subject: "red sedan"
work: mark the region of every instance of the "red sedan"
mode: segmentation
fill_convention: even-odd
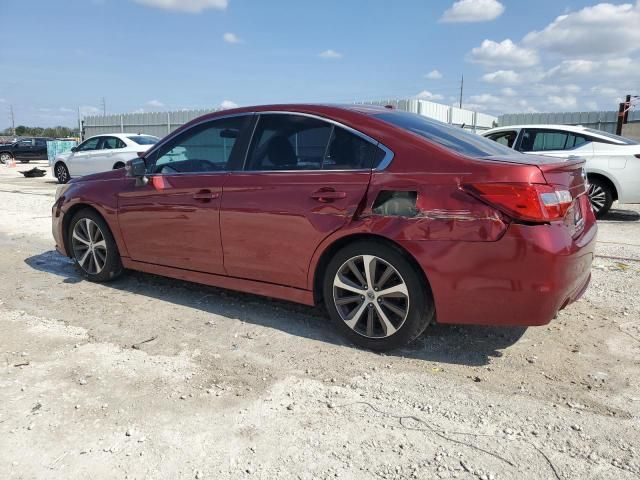
[[[241,108],[202,116],[167,136],[140,158],[129,162],[127,168],[79,178],[59,187],[53,210],[53,233],[59,252],[74,259],[80,272],[91,281],[115,280],[125,268],[312,305],[324,302],[334,324],[353,342],[369,349],[384,350],[399,347],[419,336],[430,323],[514,325],[544,325],[554,318],[558,311],[581,296],[589,284],[597,227],[586,193],[583,161],[523,155],[477,135],[414,114],[369,106],[279,105]]]

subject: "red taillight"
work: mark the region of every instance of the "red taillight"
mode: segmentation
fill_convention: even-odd
[[[569,191],[558,189],[550,185],[544,184],[502,183],[465,184],[464,189],[481,200],[499,209],[508,215],[517,219],[534,222],[545,222],[553,220],[562,219],[571,205],[573,200]]]

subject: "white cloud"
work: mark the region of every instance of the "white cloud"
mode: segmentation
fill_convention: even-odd
[[[75,110],[68,108],[64,107],[60,107],[58,110],[59,112],[64,113],[70,113],[75,112]]]
[[[623,80],[631,80],[640,76],[640,61],[627,57],[602,60],[574,59],[564,61],[548,70],[545,74],[545,78],[549,80],[565,79],[578,80],[582,79],[587,80],[591,80],[604,77],[612,79]]]
[[[528,46],[542,49],[569,57],[587,57],[625,55],[640,49],[640,1],[634,5],[628,4],[614,5],[610,3],[602,3],[584,8],[578,11],[559,16],[541,31],[532,31],[524,37],[523,43]]]
[[[153,108],[161,108],[165,106],[165,104],[160,101],[156,99],[154,99],[147,102],[146,101],[146,106]]]
[[[521,84],[524,80],[520,74],[512,70],[499,70],[494,72],[488,73],[482,76],[482,80],[488,83],[496,84],[513,85]]]
[[[6,103],[6,99],[2,98],[0,98],[0,103]]]
[[[436,69],[432,70],[432,71],[425,75],[423,76],[427,79],[435,80],[443,78],[443,75]]]
[[[243,42],[236,34],[229,32],[223,34],[223,39],[226,43],[235,44],[243,43]]]
[[[335,50],[329,49],[320,53],[319,55],[321,58],[330,59],[339,59],[343,57],[343,55]]]
[[[441,100],[445,97],[439,94],[435,94],[426,90],[422,90],[424,91],[419,92],[415,97],[422,100],[428,100],[430,101]]]
[[[485,39],[479,47],[473,48],[468,57],[471,62],[481,64],[489,67],[494,66],[529,67],[537,64],[539,60],[537,53],[531,49],[520,47],[508,38],[501,42],[497,42]]]
[[[90,106],[84,105],[79,107],[80,110],[80,114],[82,117],[87,116],[91,116],[98,115],[102,113],[102,110],[94,106]]]
[[[230,100],[223,100],[220,105],[219,108],[223,110],[237,108],[238,106],[238,104]]]
[[[504,87],[506,88],[501,89],[501,94],[506,97],[514,97],[518,95],[518,94],[514,89],[509,87]]]
[[[552,95],[548,97],[548,102],[552,105],[564,110],[571,109],[575,109],[578,104],[576,97],[572,95],[560,96]]]
[[[494,95],[487,93],[483,93],[485,94],[473,95],[469,97],[469,101],[479,104],[496,104],[501,102],[501,99]]]
[[[225,10],[228,5],[228,0],[134,0],[135,2],[146,6],[168,10],[192,13],[199,13],[206,9],[210,9]]]
[[[440,20],[442,22],[480,22],[493,20],[498,17],[504,12],[505,8],[502,3],[496,0],[458,0],[447,10],[444,13]]]

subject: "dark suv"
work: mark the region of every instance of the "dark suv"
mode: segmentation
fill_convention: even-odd
[[[43,137],[31,137],[29,138],[23,138],[13,143],[4,145],[0,145],[0,163],[4,164],[13,159],[26,163],[27,163],[31,160],[47,160],[47,142],[54,139]]]

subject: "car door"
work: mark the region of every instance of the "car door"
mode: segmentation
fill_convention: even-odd
[[[91,174],[111,170],[113,167],[114,161],[117,157],[118,149],[122,148],[120,145],[124,146],[123,142],[116,137],[110,136],[102,136],[95,151],[91,153],[89,162],[87,164]]]
[[[525,128],[519,138],[516,148],[523,153],[536,154],[556,157],[581,156],[589,160],[593,155],[593,145],[587,137],[573,132],[555,129]]]
[[[237,115],[200,123],[178,134],[156,147],[145,156],[149,181],[143,184],[127,178],[129,184],[118,196],[118,215],[120,227],[130,258],[135,261],[215,274],[224,274],[223,255],[221,243],[219,209],[223,187],[228,176],[227,172],[230,165],[240,157],[250,131],[247,127],[251,122],[251,115]]]
[[[36,160],[47,160],[47,139],[41,138],[35,138],[34,141],[34,154],[33,158]]]
[[[90,164],[91,156],[97,148],[101,138],[99,135],[88,139],[75,148],[66,163],[70,174],[73,177],[85,175],[91,173]]]
[[[367,139],[347,129],[316,117],[282,113],[266,113],[259,116],[243,170],[231,173],[224,187],[220,219],[224,252],[224,263],[227,275],[307,289],[307,275],[312,256],[319,244],[329,235],[348,223],[356,211],[367,190],[371,174],[371,166],[378,149],[373,140]]]
[[[24,161],[29,161],[34,159],[34,139],[22,139],[17,142],[13,152],[15,160]]]

